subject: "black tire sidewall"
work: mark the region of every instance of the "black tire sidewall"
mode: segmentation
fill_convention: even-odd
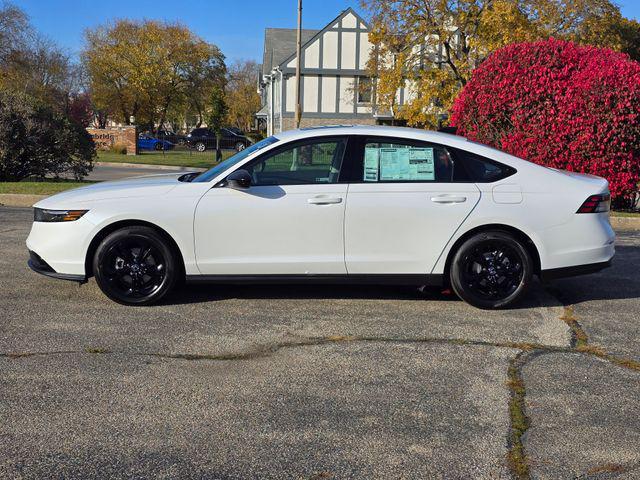
[[[531,283],[533,275],[533,262],[529,253],[524,245],[517,239],[509,233],[501,231],[489,231],[476,234],[462,243],[455,253],[452,260],[450,268],[450,283],[455,293],[466,302],[473,306],[483,309],[498,309],[507,307],[513,304],[524,294],[529,287]],[[466,253],[473,248],[476,244],[487,241],[492,241],[503,242],[516,251],[520,256],[523,268],[523,276],[520,284],[514,292],[504,299],[496,300],[488,300],[477,295],[470,291],[462,282],[462,260]]]
[[[176,282],[178,268],[175,255],[165,239],[156,231],[150,227],[138,226],[120,228],[103,239],[97,247],[93,260],[93,271],[97,284],[105,295],[114,301],[123,305],[138,306],[150,305],[157,302],[162,298],[172,289]],[[159,249],[165,259],[166,270],[164,281],[157,290],[148,296],[137,298],[130,298],[120,294],[109,285],[102,273],[102,261],[107,251],[118,241],[136,236],[142,237]]]

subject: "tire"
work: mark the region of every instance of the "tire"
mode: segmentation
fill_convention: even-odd
[[[162,151],[163,149],[163,144],[159,142],[157,143],[156,143],[154,148],[155,148],[156,151]]]
[[[495,309],[504,308],[513,304],[526,292],[532,280],[533,270],[533,263],[530,255],[525,246],[517,239],[505,231],[489,231],[480,233],[466,240],[455,253],[450,266],[450,283],[455,293],[462,299],[471,305],[483,309]]]
[[[236,142],[235,149],[238,153],[239,152],[245,149],[246,147],[245,143],[239,142],[237,144]]]
[[[197,142],[195,145],[195,147],[196,151],[201,152],[207,151],[206,150],[207,148],[205,143],[203,142]]]
[[[106,296],[118,303],[125,305],[138,306],[147,305],[157,302],[171,290],[176,282],[180,269],[176,256],[167,242],[155,229],[142,226],[131,226],[114,231],[101,241],[96,250],[93,260],[93,269],[97,284]]]

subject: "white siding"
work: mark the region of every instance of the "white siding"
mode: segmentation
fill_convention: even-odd
[[[321,108],[323,113],[335,113],[336,97],[336,76],[322,76],[322,95]]]
[[[303,78],[304,84],[303,112],[317,112],[318,100],[318,76],[305,75]]]
[[[286,112],[295,112],[295,91],[296,89],[295,76],[292,76],[286,79]]]
[[[349,14],[342,18],[342,27],[347,28],[356,28],[357,24],[357,19],[353,14],[349,13]]]
[[[337,69],[337,56],[338,34],[337,32],[325,32],[323,40],[323,63],[322,68],[333,69]]]
[[[369,41],[368,37],[368,33],[359,33],[360,37],[359,67],[361,69],[365,69],[371,53],[372,45]]]
[[[352,113],[354,108],[354,77],[340,77],[340,94],[339,109],[340,113]]]
[[[292,68],[296,68],[296,60],[297,56],[294,56],[292,60],[287,64],[287,67]]]
[[[305,61],[305,68],[319,68],[319,47],[320,43],[319,40],[315,40],[310,46],[305,49],[304,57]]]
[[[342,44],[341,69],[355,69],[356,49],[356,32],[342,32]]]

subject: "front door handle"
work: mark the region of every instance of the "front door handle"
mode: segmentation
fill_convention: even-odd
[[[310,198],[306,201],[310,204],[317,205],[322,205],[337,204],[342,203],[343,198],[339,197],[333,197],[319,196],[317,197]]]
[[[442,196],[431,197],[431,201],[435,203],[444,204],[453,204],[462,203],[466,202],[467,198],[463,196],[441,195]]]

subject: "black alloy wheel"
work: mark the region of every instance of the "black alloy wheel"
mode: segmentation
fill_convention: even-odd
[[[177,268],[174,254],[163,237],[152,228],[140,226],[122,228],[110,234],[99,244],[94,257],[93,268],[98,285],[107,296],[116,302],[127,305],[146,305],[156,302],[168,293],[176,282]]]
[[[503,308],[512,304],[523,295],[531,282],[533,272],[531,256],[523,244],[507,232],[497,231],[479,233],[463,243],[455,254],[450,268],[450,279],[453,289],[458,296],[470,304],[479,308],[488,309]]]

